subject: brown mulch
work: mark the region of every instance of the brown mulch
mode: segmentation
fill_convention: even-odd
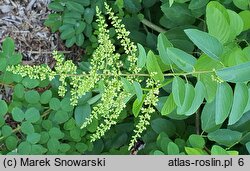
[[[53,59],[51,57],[51,52],[54,50],[62,51],[68,55],[70,59],[79,59],[83,51],[79,48],[75,46],[71,48],[66,48],[63,43],[60,39],[58,33],[51,33],[50,29],[44,26],[43,24],[47,17],[47,15],[51,13],[47,7],[50,1],[51,0],[0,0],[0,50],[1,48],[1,44],[4,39],[8,36],[15,40],[16,50],[23,54],[23,64],[39,64],[44,63],[49,64],[53,63]]]

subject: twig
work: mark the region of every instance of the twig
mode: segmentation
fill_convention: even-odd
[[[154,24],[148,20],[144,18],[140,21],[143,23],[143,24],[158,32],[161,33],[167,32],[168,31]]]
[[[37,0],[31,0],[27,6],[26,10],[30,10],[36,1]]]
[[[35,54],[51,54],[54,52],[50,51],[45,52],[39,51],[28,51],[28,53]],[[58,53],[64,53],[65,54],[72,53],[72,51],[58,51]]]

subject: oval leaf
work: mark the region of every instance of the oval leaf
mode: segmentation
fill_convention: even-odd
[[[177,49],[172,47],[167,49],[167,53],[169,57],[171,60],[172,61],[181,69],[186,72],[192,72],[194,68],[194,64],[196,63],[196,58],[189,54],[179,49]]]
[[[172,85],[172,89],[173,97],[174,101],[177,106],[181,106],[184,100],[185,90],[185,82],[179,77],[174,77]]]
[[[160,33],[158,37],[157,48],[157,49],[159,52],[160,57],[164,64],[169,64],[171,63],[167,53],[167,48],[169,47],[173,47],[173,45],[171,43],[164,34],[165,33]]]
[[[219,60],[219,57],[222,55],[223,51],[223,47],[221,43],[214,37],[205,32],[200,31],[196,29],[188,29],[184,30],[187,35],[197,47],[201,50],[207,55],[211,58],[215,60]]]
[[[241,137],[242,137],[242,133],[238,132],[239,131],[234,131],[227,129],[219,129],[215,131],[208,134],[208,139],[212,141],[214,141],[221,145],[225,145],[225,146],[229,147],[234,144],[240,141]]]
[[[154,78],[157,82],[158,81],[162,82],[164,80],[164,76],[159,65],[157,61],[157,59],[153,52],[151,51],[149,51],[147,57],[146,65],[147,67],[148,72],[151,74],[151,73],[155,73],[153,77],[153,80]]]
[[[220,124],[223,123],[228,116],[231,108],[232,107],[233,97],[233,92],[231,87],[228,83],[224,82],[225,83],[220,83],[217,88],[216,96],[215,113],[215,120],[216,124]]]
[[[140,44],[138,42],[137,46],[138,46],[139,53],[137,65],[139,68],[143,68],[144,67],[146,63],[147,57],[144,47]]]
[[[191,84],[187,83],[186,82],[185,89],[185,95],[184,100],[182,106],[178,107],[177,110],[177,114],[183,115],[181,114],[183,114],[191,107],[194,97],[195,93],[194,88]]]
[[[199,81],[196,83],[195,90],[194,89],[195,93],[194,99],[191,106],[188,111],[184,112],[186,113],[184,114],[188,116],[191,115],[197,111],[197,110],[203,102],[205,95],[205,88],[202,82],[200,81]]]
[[[234,95],[233,104],[231,112],[229,116],[229,123],[227,124],[231,125],[235,123],[241,118],[244,113],[244,111],[246,107],[248,100],[248,89],[246,84],[242,83],[237,83],[235,87]]]
[[[234,66],[221,69],[217,71],[216,72],[216,73],[222,80],[234,83],[241,82],[249,81],[250,79],[250,62],[247,62],[242,64]]]
[[[171,113],[176,107],[176,105],[173,98],[173,94],[171,93],[168,97],[165,103],[164,104],[162,109],[161,110],[161,114],[163,115],[167,115]]]

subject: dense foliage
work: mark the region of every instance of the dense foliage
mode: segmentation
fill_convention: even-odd
[[[222,0],[218,1],[200,0],[124,0],[108,1],[111,7],[99,0],[53,0],[49,6],[55,13],[49,15],[45,25],[50,27],[53,32],[59,31],[61,39],[65,40],[66,46],[70,47],[75,44],[87,50],[82,62],[77,63],[65,59],[63,54],[53,53],[56,64],[53,69],[46,65],[35,66],[21,65],[22,56],[15,52],[14,41],[10,38],[6,38],[2,45],[2,50],[0,54],[0,84],[13,91],[12,99],[0,100],[0,141],[2,154],[129,154],[137,142],[143,140],[145,146],[138,154],[247,154],[250,149],[250,88],[248,83],[250,79],[250,49],[249,45],[250,13],[248,0]]]

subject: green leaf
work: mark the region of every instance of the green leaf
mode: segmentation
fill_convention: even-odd
[[[201,118],[201,126],[203,131],[207,132],[211,132],[217,130],[219,127],[220,129],[221,124],[217,125],[215,122],[215,99],[214,101],[210,103],[206,103],[202,111]]]
[[[173,47],[173,46],[169,40],[167,38],[164,33],[160,33],[158,37],[157,48],[157,49],[159,52],[160,57],[163,63],[166,64],[166,65],[171,63],[169,56],[168,58],[167,49],[169,47]]]
[[[80,12],[78,13],[83,13],[84,11],[84,7],[80,4],[75,2],[69,1],[66,2],[66,7],[70,10]]]
[[[74,139],[80,141],[81,139],[81,134],[82,130],[80,128],[76,127],[75,127],[71,130],[70,131],[70,136]]]
[[[143,0],[142,3],[143,1],[143,5],[145,8],[149,8],[153,6],[157,1],[158,0]]]
[[[66,97],[65,98],[64,97],[60,103],[61,109],[67,112],[73,111],[74,108],[71,104],[71,102],[70,98]]]
[[[21,84],[17,84],[16,86],[15,84],[14,91],[14,95],[19,98],[22,98],[24,94],[25,89],[23,85]]]
[[[23,142],[21,142],[18,146],[17,150],[18,154],[26,155],[30,154],[31,150],[31,144],[29,142],[25,141]]]
[[[102,96],[101,92],[100,94],[98,94],[95,96],[91,98],[86,102],[90,105],[91,105],[95,103],[99,100],[100,100]]]
[[[87,145],[83,143],[77,143],[76,146],[77,151],[78,151],[83,154],[84,152],[88,150],[88,145]]]
[[[141,9],[141,4],[139,0],[124,0],[124,8],[130,13],[136,13],[140,11]]]
[[[195,17],[192,15],[191,10],[188,9],[188,4],[184,3],[175,3],[170,7],[168,3],[164,3],[161,7],[162,12],[164,13],[167,18],[168,19],[176,25],[186,25],[193,24],[195,21]]]
[[[84,18],[87,23],[90,24],[92,23],[95,13],[94,9],[92,8],[86,8],[84,12]]]
[[[246,131],[249,132],[250,130],[249,123],[250,125],[250,110],[247,110],[240,119],[240,120],[235,123],[236,124],[230,125],[228,127],[229,129],[238,131],[242,132]]]
[[[74,45],[75,42],[76,44],[76,36],[74,36],[72,37],[68,39],[67,39],[65,43],[66,47],[68,47],[68,48]]]
[[[141,44],[138,43],[137,46],[138,46],[139,54],[138,58],[137,65],[139,68],[143,68],[145,66],[147,59],[147,55],[144,48]]]
[[[0,116],[0,127],[2,127],[5,123],[5,118],[2,116]],[[0,130],[0,134],[1,136],[1,132]]]
[[[233,104],[232,107],[231,112],[229,116],[228,126],[229,125],[231,125],[235,123],[241,118],[244,113],[244,111],[246,107],[248,100],[249,96],[248,95],[248,89],[246,84],[244,83],[237,83],[235,87],[234,94]]]
[[[155,118],[157,119],[152,120],[150,125],[151,125],[152,128],[156,133],[160,134],[161,132],[165,132],[170,137],[175,134],[176,128],[174,124],[170,121],[165,119],[159,118]]]
[[[4,125],[2,128],[2,136],[7,137],[11,135],[12,133],[12,128],[8,125]]]
[[[16,149],[18,142],[17,138],[14,136],[10,136],[5,140],[5,144],[8,150],[11,151],[15,149]]]
[[[65,17],[67,18],[63,18],[63,25],[72,25],[73,26],[77,24],[78,19],[73,18],[69,18]],[[69,39],[68,33],[73,34],[72,31],[70,32],[65,32],[65,35],[63,36],[67,36]],[[66,29],[62,29],[62,32],[66,31],[70,28]],[[75,27],[71,27],[72,29]],[[61,25],[60,29],[62,27]],[[75,32],[74,33],[75,35]]]
[[[203,149],[205,145],[205,141],[203,137],[200,135],[193,134],[189,136],[188,140],[191,146],[195,148],[199,148]]]
[[[22,84],[27,88],[32,89],[36,87],[40,84],[40,81],[39,81],[35,79],[30,79],[29,77],[25,77],[22,81]]]
[[[54,138],[50,138],[48,142],[47,141],[47,146],[48,150],[54,154],[56,154],[58,151],[60,146],[60,142],[56,139]]]
[[[171,7],[173,5],[174,1],[175,0],[169,0],[169,7]]]
[[[229,40],[234,40],[238,34],[239,35],[243,30],[243,28],[244,24],[240,16],[235,12],[231,10],[227,10],[230,21],[230,25],[229,25],[231,30],[231,34]]]
[[[176,48],[170,47],[171,48],[167,48],[167,52],[168,56],[171,60],[172,61],[181,69],[186,72],[192,72],[194,69],[194,65],[196,62],[196,58],[189,54],[181,50]]]
[[[153,153],[153,155],[165,155],[162,151],[158,150],[155,150]]]
[[[229,147],[234,144],[240,141],[241,137],[242,137],[242,133],[238,132],[239,131],[234,131],[227,129],[219,129],[213,132],[208,133],[208,139],[212,141],[214,141],[221,145],[225,145],[225,146]]]
[[[207,153],[201,149],[197,148],[195,148],[185,147],[185,150],[188,155],[207,155]]]
[[[15,47],[13,39],[12,39],[9,37],[8,37],[3,41],[2,48],[3,54],[6,58],[10,58],[13,53],[14,53],[15,49]]]
[[[161,110],[161,114],[163,115],[167,115],[174,111],[174,110],[176,107],[176,105],[174,101],[173,94],[172,92],[168,97],[165,103],[164,104],[164,105]]]
[[[217,145],[213,145],[211,149],[211,155],[228,155],[227,151],[221,147]]]
[[[225,44],[229,40],[231,32],[229,24],[229,17],[227,12],[224,6],[222,6],[219,2],[213,1],[209,2],[206,9],[206,20],[208,28],[209,34],[210,34],[215,37],[223,44]]]
[[[69,28],[65,30],[63,30],[63,31],[60,36],[60,37],[62,40],[66,40],[71,38],[75,35],[75,31],[72,27],[70,28]]]
[[[76,45],[79,46],[83,45],[85,38],[83,34],[84,33],[79,33],[81,34],[77,34],[76,37]]]
[[[246,10],[249,9],[249,0],[233,0],[234,5],[240,9],[242,10]]]
[[[203,102],[205,95],[205,88],[202,82],[200,81],[199,80],[196,84],[194,91],[195,93],[194,99],[193,99],[191,107],[187,110],[189,111],[184,112],[185,114],[185,115],[189,116],[195,113]]]
[[[60,100],[57,98],[52,98],[49,103],[50,108],[54,110],[59,110],[61,106]]]
[[[69,119],[69,115],[66,111],[62,110],[58,110],[55,114],[54,120],[55,118],[56,122],[60,123],[58,124],[64,123]]]
[[[88,6],[92,3],[91,2],[90,0],[83,0],[85,1],[81,0],[71,0],[73,1],[83,5],[84,6]],[[98,4],[94,1],[92,1],[96,4],[94,5]]]
[[[224,82],[223,83],[219,83],[217,89],[216,95],[215,114],[215,120],[216,124],[220,124],[223,123],[228,116],[232,106],[233,100],[233,92],[231,87],[228,83]]]
[[[248,81],[250,80],[250,62],[248,62],[234,66],[221,69],[216,71],[216,73],[222,80],[235,83],[239,82],[243,82]]]
[[[59,28],[59,31],[62,32],[73,27],[72,24],[65,24],[63,25]]]
[[[35,155],[41,155],[47,152],[47,149],[40,145],[36,144],[35,144],[31,146],[31,150],[30,154]]]
[[[82,125],[90,115],[91,113],[91,109],[90,105],[86,103],[87,104],[81,105],[83,106],[78,106],[76,107],[74,112],[74,116],[76,123],[77,126],[82,126]]]
[[[86,23],[82,21],[78,22],[75,26],[75,34],[79,34],[83,32],[86,26]]]
[[[9,58],[8,63],[9,61],[9,65],[15,65],[19,64],[22,60],[22,55],[19,53],[15,53]]]
[[[194,97],[195,93],[194,88],[191,84],[187,83],[185,85],[185,92],[184,99],[182,105],[177,107],[177,114],[183,115],[181,114],[183,114],[191,107]]]
[[[171,142],[169,142],[168,145],[168,155],[178,155],[180,153],[179,148],[175,143]]]
[[[35,104],[39,102],[40,100],[40,96],[38,92],[34,90],[32,90],[25,92],[25,95],[24,96],[26,101],[31,104]]]
[[[27,141],[31,143],[31,144],[35,144],[39,142],[41,138],[41,135],[37,133],[31,133],[33,134],[29,134],[27,137]]]
[[[185,82],[180,77],[176,76],[177,77],[174,77],[172,85],[172,89],[173,97],[174,101],[177,106],[182,106],[184,100],[185,94]]]
[[[30,108],[26,111],[24,115],[25,115],[25,119],[31,123],[35,123],[35,122],[39,121],[40,117],[41,119],[40,113],[36,108],[32,107],[33,108]]]
[[[196,29],[188,29],[184,30],[187,35],[197,47],[201,50],[211,58],[215,60],[219,60],[219,57],[222,55],[223,51],[223,47],[221,43],[214,37],[210,35],[207,33],[200,31]]]
[[[137,117],[139,114],[143,105],[144,100],[146,96],[145,95],[143,96],[141,102],[137,97],[133,104],[132,109],[132,111],[135,117]]]
[[[72,27],[73,27],[74,24],[69,24],[70,22],[67,21],[71,20],[76,21],[77,19],[77,21],[82,19],[82,17],[80,13],[75,11],[66,11],[65,13],[64,11],[63,20],[65,25],[63,25],[60,27],[60,31],[66,30],[67,28]],[[68,24],[66,24],[67,22]],[[76,22],[75,24],[77,24]]]
[[[189,2],[189,7],[188,8],[192,10],[195,10],[205,7],[209,1],[210,0],[191,0],[190,4]]]
[[[230,155],[239,155],[239,152],[235,150],[231,150],[226,152]]]
[[[59,11],[64,11],[64,6],[59,2],[51,2],[48,6],[49,9],[51,10],[61,12]]]
[[[35,131],[33,126],[30,122],[26,121],[22,123],[21,126],[21,130],[23,133],[28,135],[29,134],[35,133],[33,132]]]
[[[8,110],[8,106],[4,100],[0,100],[0,116],[4,116],[7,112]]]
[[[12,116],[14,120],[18,122],[22,122],[24,120],[25,116],[23,111],[18,107],[14,107],[12,111]]]
[[[245,31],[249,29],[250,29],[250,19],[249,21],[250,15],[250,11],[248,10],[244,10],[246,11],[241,11],[239,14],[239,15],[241,18],[243,22],[243,31]]]
[[[122,77],[121,80],[122,84],[123,82],[123,86],[125,90],[125,91],[130,92],[132,94],[136,94],[134,92],[134,88],[132,84],[126,79]]]
[[[48,18],[44,23],[44,25],[50,27],[52,32],[53,33],[54,33],[61,27],[62,23],[62,18],[60,14],[50,14],[49,13]]]
[[[151,51],[149,51],[147,56],[147,60],[146,63],[147,69],[150,74],[152,73],[156,73],[153,75],[153,79],[155,79],[157,81],[163,82],[164,78],[164,76],[159,65],[157,61],[157,59],[153,52]]]
[[[65,124],[64,122],[64,127],[62,127],[66,130],[70,130],[74,128],[75,126],[75,120],[73,118],[69,119]]]
[[[62,144],[61,143],[60,148],[59,150],[64,153],[70,150],[71,146],[68,144]]]
[[[64,136],[64,134],[59,128],[53,127],[49,130],[49,136],[54,138],[57,139],[62,139]]]
[[[47,90],[41,94],[40,100],[41,104],[48,104],[50,101],[52,97],[52,91],[51,90]]]
[[[138,82],[134,81],[133,84],[137,97],[139,101],[142,101],[143,93],[141,86]]]
[[[0,71],[5,71],[7,66],[7,59],[5,58],[1,58],[0,56],[0,62],[1,60],[0,65]]]

